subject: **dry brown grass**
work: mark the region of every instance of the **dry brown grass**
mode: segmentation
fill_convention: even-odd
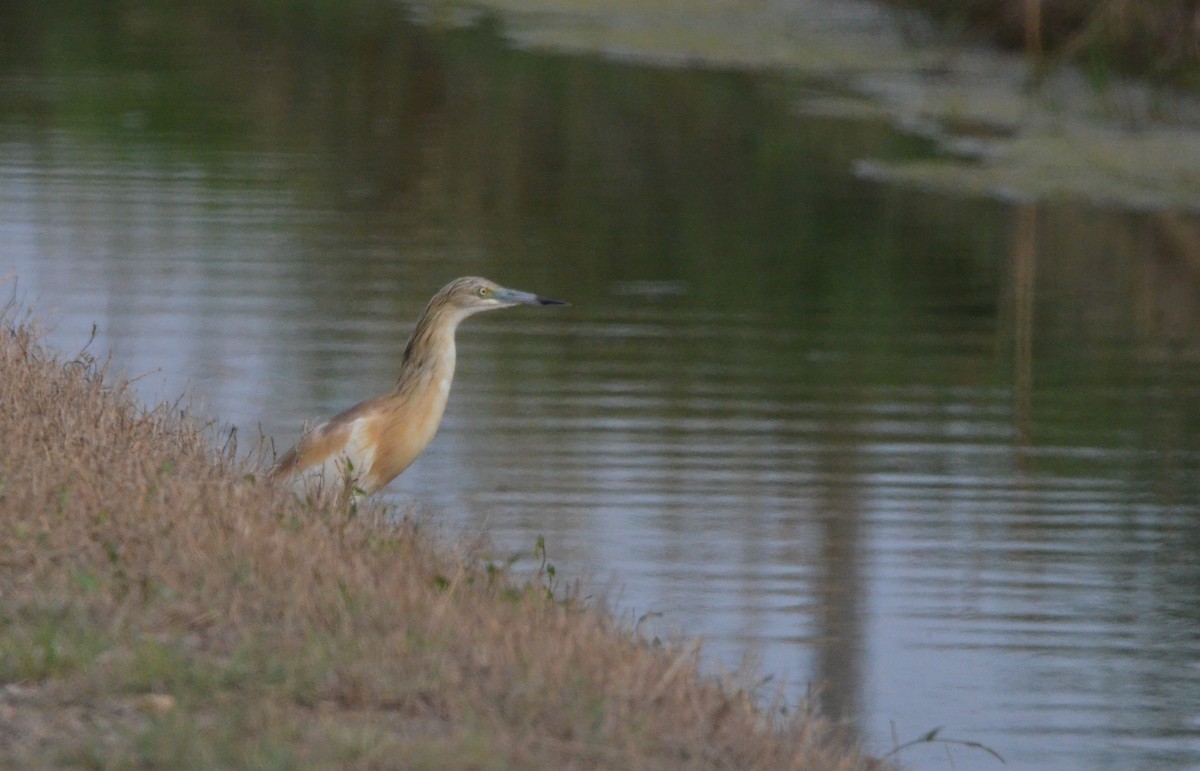
[[[747,694],[698,673],[695,651],[645,646],[603,611],[548,596],[544,586],[493,569],[466,548],[440,542],[412,522],[391,523],[385,509],[369,503],[352,512],[309,506],[248,476],[252,465],[215,450],[191,418],[168,405],[145,411],[126,387],[108,385],[103,368],[88,360],[64,361],[41,349],[28,325],[13,323],[10,313],[0,329],[0,752],[0,766],[480,768],[616,768],[859,769],[873,764],[832,741],[819,718],[757,709]]]

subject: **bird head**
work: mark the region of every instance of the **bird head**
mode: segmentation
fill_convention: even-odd
[[[453,281],[439,292],[446,304],[468,315],[481,311],[509,307],[516,305],[568,305],[566,302],[526,292],[506,288],[486,279],[478,277],[463,277]]]

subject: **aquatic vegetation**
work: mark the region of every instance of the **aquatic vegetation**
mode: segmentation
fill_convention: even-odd
[[[991,39],[1012,48],[1019,48],[1048,65],[1064,62],[1080,63],[1102,81],[1110,70],[1129,72],[1200,86],[1200,45],[1197,38],[1197,7],[1189,0],[1032,0],[888,0],[894,4],[916,8],[940,19],[949,33]]]

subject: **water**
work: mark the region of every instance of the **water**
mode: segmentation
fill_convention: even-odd
[[[191,394],[203,414],[286,446],[303,425],[389,387],[410,325],[430,294],[455,275],[474,274],[573,302],[571,309],[523,308],[472,318],[459,331],[459,373],[439,438],[388,493],[436,523],[491,538],[499,554],[530,554],[540,535],[562,580],[581,578],[647,634],[703,635],[711,669],[734,669],[750,658],[794,699],[814,688],[825,710],[861,732],[877,752],[943,725],[943,736],[986,744],[1016,768],[1160,768],[1200,766],[1200,300],[1195,216],[1061,205],[1024,206],[914,192],[852,177],[855,159],[920,156],[928,147],[875,123],[800,116],[794,106],[821,93],[821,85],[742,73],[663,70],[510,50],[489,28],[432,33],[390,15],[370,28],[300,19],[244,25],[230,40],[220,14],[189,30],[118,5],[115,39],[93,18],[22,16],[21,45],[0,58],[0,277],[52,327],[48,342],[64,351],[108,351],[151,402]],[[907,749],[900,757],[916,768],[1000,768],[987,753],[953,745]],[[51,67],[34,50],[59,50],[66,39],[76,54]]]

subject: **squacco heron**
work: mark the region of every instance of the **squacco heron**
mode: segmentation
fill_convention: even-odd
[[[387,394],[361,402],[310,430],[280,459],[270,473],[272,479],[295,477],[304,486],[318,481],[328,489],[349,489],[366,496],[379,490],[410,466],[435,436],[445,409],[456,365],[455,333],[460,321],[475,313],[518,305],[567,305],[562,301],[505,288],[480,277],[462,277],[451,282],[434,295],[419,318],[405,348],[397,383]]]

